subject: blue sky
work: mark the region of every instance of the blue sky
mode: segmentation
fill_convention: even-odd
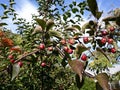
[[[36,0],[13,0],[17,3],[16,4],[14,7],[16,11],[19,15],[19,17],[25,18],[27,21],[30,21],[32,18],[31,14],[35,14],[38,15],[37,8],[38,8],[38,4],[37,4]],[[112,10],[116,8],[119,8],[120,6],[120,0],[97,0],[98,4],[99,10],[104,12],[104,14],[102,16],[104,17],[108,15],[107,12],[110,12],[108,11]],[[13,32],[15,32],[15,27],[12,23],[12,20],[8,19],[4,21],[7,22],[9,24],[8,28],[12,29]],[[75,1],[80,2],[84,0],[65,0],[65,4],[67,5],[73,1]],[[113,71],[117,71],[119,70],[120,72],[120,65],[119,65],[114,66],[118,68],[117,69],[115,68],[111,69],[111,74]],[[91,13],[86,11],[84,16],[83,16],[87,21],[88,16],[89,17],[90,14]],[[0,0],[0,3],[8,4],[8,0]],[[0,7],[0,16],[2,15],[3,9],[4,8]]]
[[[17,12],[21,18],[22,17],[25,18],[29,21],[31,20],[31,14],[38,14],[37,10],[38,6],[37,2],[35,1],[37,0],[13,0],[17,3],[16,4],[14,7]],[[119,4],[120,0],[97,0],[99,9],[104,12],[102,16],[104,17],[107,16],[107,12],[109,12],[109,11],[114,9],[120,7],[120,2]],[[65,0],[65,4],[68,5],[73,1],[75,1],[80,2],[85,0]],[[90,13],[91,12],[86,11],[84,15],[84,18],[87,19],[89,17]],[[0,4],[1,3],[9,4],[8,3],[9,0],[0,0]],[[1,6],[0,9],[0,15],[2,15],[3,8]]]
[[[37,8],[38,8],[38,4],[37,4],[36,0],[13,0],[17,3],[16,4],[14,7],[18,14],[19,14],[19,18],[20,17],[27,19],[27,21],[30,21],[32,17],[31,13],[32,14],[34,14],[38,15]],[[99,11],[104,11],[103,15],[102,16],[104,17],[108,15],[107,12],[108,12],[113,9],[120,7],[120,2],[119,4],[120,0],[97,0],[99,9],[101,10]],[[65,0],[65,4],[68,5],[73,1],[75,1],[80,2],[85,0]],[[84,17],[85,20],[87,20],[90,14],[90,12],[86,11],[83,17]],[[5,20],[6,22],[10,21],[9,22],[11,25],[8,27],[11,28],[12,28],[12,32],[13,31],[14,31],[16,30],[13,30],[14,28],[13,29],[12,27],[13,27],[12,22],[11,20]],[[0,3],[8,4],[8,1],[10,0],[0,0]],[[0,15],[2,15],[3,8],[1,6],[0,9]]]

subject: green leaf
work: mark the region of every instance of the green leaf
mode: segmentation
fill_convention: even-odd
[[[86,23],[82,26],[82,30],[84,33],[85,29],[90,29],[91,28],[88,22]]]
[[[5,4],[0,4],[4,9],[7,9],[7,5]]]
[[[100,74],[96,75],[96,80],[97,78],[98,82],[103,89],[106,90],[110,90],[110,87],[108,83],[109,82],[109,78],[107,74],[105,73],[98,73]]]
[[[4,13],[5,15],[11,11],[9,10],[5,10]]]
[[[64,68],[68,63],[66,62],[67,58],[65,57],[64,57],[61,63]]]
[[[80,18],[82,17],[78,14],[77,14],[74,16]]]
[[[72,11],[74,13],[76,13],[80,11],[76,8],[73,8]]]
[[[82,62],[78,60],[68,60],[68,62],[71,68],[75,73],[79,75],[80,81],[81,83],[82,81],[82,73],[84,69],[85,63],[86,62]]]
[[[73,27],[78,28],[76,29],[81,30],[81,27],[78,25],[73,25]]]
[[[71,4],[68,6],[71,8],[73,8],[73,5]]]
[[[54,24],[53,20],[48,20],[46,25],[46,29],[47,31],[51,29],[54,25]]]
[[[74,1],[72,2],[74,6],[76,6],[76,2]]]
[[[77,86],[79,89],[83,87],[82,86],[84,85],[84,80],[83,78],[81,83],[80,80],[78,73],[77,75],[76,73],[75,77],[77,85]]]
[[[62,35],[60,32],[51,30],[49,32],[50,37],[53,36],[59,39],[63,39],[62,38],[61,34]]]
[[[94,30],[90,29],[89,31],[86,31],[87,34],[88,32],[90,36],[94,35]]]
[[[79,29],[73,26],[72,27],[68,27],[64,30],[67,31],[72,31],[72,33],[75,29],[75,31]]]
[[[19,74],[20,70],[20,67],[17,63],[13,65],[12,76],[11,82],[13,80],[14,80],[15,77]]]
[[[5,23],[4,23],[0,23],[0,26],[9,25]]]
[[[63,18],[63,20],[66,21],[67,19],[67,17],[64,13]]]
[[[41,26],[43,30],[45,30],[46,24],[46,22],[42,19],[37,18],[37,19],[34,20]]]
[[[13,1],[9,3],[11,4],[9,5],[12,5],[17,4]]]
[[[98,6],[96,0],[87,0],[88,5],[90,10],[94,17],[96,17],[98,20],[100,18],[103,12],[99,12],[98,10]]]
[[[76,47],[75,54],[78,59],[81,55],[82,53],[83,52],[87,50],[87,49],[88,48],[84,47],[80,44],[79,43]]]
[[[74,24],[76,23],[71,19],[70,18],[70,22]]]
[[[11,64],[9,64],[7,70],[7,71],[10,76],[11,77],[12,77],[12,73],[13,65]]]
[[[70,12],[66,12],[66,15],[69,17],[71,17],[71,13]]]
[[[8,16],[4,14],[1,18],[2,19],[7,19],[8,17]]]

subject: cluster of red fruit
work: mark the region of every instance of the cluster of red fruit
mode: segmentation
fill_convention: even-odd
[[[102,32],[101,30],[101,33],[104,37],[104,35],[108,35],[109,34],[107,30],[103,30]],[[111,32],[115,31],[115,29],[112,25],[109,29],[110,33]]]
[[[73,53],[73,49],[68,47],[67,44],[74,45],[75,43],[75,39],[73,38],[71,38],[67,40],[66,39],[62,39],[60,42],[63,46],[64,44],[63,50],[69,54],[72,54]]]
[[[46,48],[44,43],[42,43],[37,47],[41,50],[45,50],[45,48]],[[54,50],[53,46],[48,46],[50,47],[47,47],[48,52],[49,51],[53,51]],[[47,66],[46,62],[42,62],[41,65],[43,67]]]
[[[13,55],[9,55],[8,58],[13,65],[15,62],[14,56]],[[21,67],[23,66],[23,64],[20,60],[17,64]]]
[[[65,39],[63,39],[60,41],[62,45],[65,45],[63,48],[63,50],[69,54],[72,54],[73,53],[73,49],[72,49],[67,46],[66,47],[67,42],[69,43],[67,44],[74,45],[75,43],[75,39],[71,38],[69,39],[68,40],[68,41]],[[86,54],[82,54],[81,59],[81,60],[86,61],[87,59],[87,55]],[[87,37],[83,37],[83,41],[84,43],[88,43],[89,42],[89,38]]]
[[[109,38],[105,35],[109,35],[108,34],[107,30],[103,30],[101,33],[103,37],[102,36],[101,42],[104,46],[106,43],[111,44],[113,44],[113,39],[111,38]],[[116,51],[116,50],[113,46],[112,49],[111,47],[109,51],[113,53],[117,52]],[[112,25],[109,29],[110,33],[111,32],[115,31],[115,29]]]
[[[41,50],[45,50],[45,45],[46,44],[42,43],[37,47]],[[50,46],[46,48],[48,49],[46,50],[53,51],[54,47],[53,49],[53,46]]]

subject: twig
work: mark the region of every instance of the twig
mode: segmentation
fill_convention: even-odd
[[[65,54],[60,50],[58,46],[54,47],[58,50],[62,58],[64,58]]]
[[[14,62],[15,63],[19,62],[21,60],[26,57],[36,53],[40,51],[39,49],[38,49],[34,51],[24,55],[21,56],[23,57],[21,57]]]

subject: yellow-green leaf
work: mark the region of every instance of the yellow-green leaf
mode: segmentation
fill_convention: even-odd
[[[46,22],[42,19],[37,18],[37,19],[34,20],[41,26],[43,30],[45,30],[46,24]]]

